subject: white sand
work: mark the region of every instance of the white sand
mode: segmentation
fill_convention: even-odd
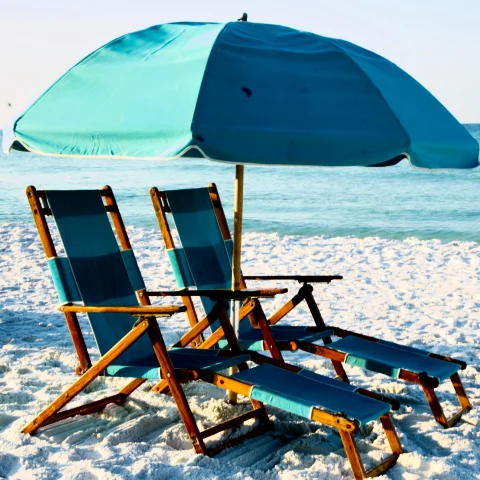
[[[147,384],[136,392],[124,406],[109,407],[100,415],[75,419],[31,437],[20,433],[20,429],[74,380],[75,357],[62,314],[56,312],[56,298],[34,225],[2,224],[0,232],[0,478],[101,480],[135,478],[263,479],[322,478],[326,479],[351,478],[351,473],[337,434],[334,430],[270,408],[279,435],[261,436],[212,459],[194,454],[171,397],[149,393]],[[474,407],[480,401],[480,245],[475,243],[408,240],[403,242],[378,239],[279,237],[275,235],[247,234],[245,238],[243,270],[249,274],[287,273],[342,274],[345,280],[316,288],[316,298],[328,323],[463,359],[470,365],[461,375]],[[403,405],[393,417],[406,452],[384,478],[413,480],[426,478],[457,479],[480,478],[480,437],[478,409],[474,409],[454,428],[445,430],[433,420],[419,387],[347,366],[352,382],[371,389],[398,395]],[[153,230],[130,228],[129,232],[148,286],[153,289],[175,287],[159,233]],[[245,403],[235,407],[225,404],[224,392],[205,384],[197,383],[186,386],[188,398],[201,426],[209,426],[245,409]],[[361,451],[370,466],[384,456],[385,441],[376,422],[368,425],[359,441]],[[126,382],[122,379],[103,379],[93,383],[74,403],[109,395]],[[186,328],[185,317],[179,315],[160,322],[167,343],[173,342]],[[301,353],[288,356],[292,361],[331,376],[331,366],[320,358]],[[304,308],[299,308],[285,320],[298,325],[311,322]],[[444,385],[439,390],[441,399],[450,402],[447,412],[455,411],[451,386]],[[92,337],[89,333],[86,338],[93,358],[98,358]],[[266,305],[268,312],[278,307],[285,298],[277,298]],[[288,295],[296,292],[294,282]]]

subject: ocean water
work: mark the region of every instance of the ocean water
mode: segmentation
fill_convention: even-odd
[[[373,169],[358,167],[342,168],[246,167],[245,174],[244,231],[274,232],[280,235],[380,237],[394,239],[413,237],[421,239],[439,239],[446,242],[458,240],[480,242],[480,168],[467,171],[445,170],[431,171],[412,168],[407,161],[393,167]],[[234,166],[196,159],[180,159],[169,162],[54,158],[19,152],[6,155],[0,152],[0,222],[31,222],[32,218],[24,192],[26,185],[34,185],[40,189],[67,189],[98,188],[107,184],[114,188],[126,225],[157,227],[149,195],[149,187],[156,186],[161,189],[173,189],[205,186],[212,182],[217,183],[228,218],[233,216],[233,192]],[[471,124],[466,127],[480,142],[480,124]]]

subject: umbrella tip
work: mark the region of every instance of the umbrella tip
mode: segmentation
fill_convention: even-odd
[[[243,13],[243,15],[236,21],[242,22],[246,22],[248,19],[248,15],[247,13]]]

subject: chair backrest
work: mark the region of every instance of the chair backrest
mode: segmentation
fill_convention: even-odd
[[[197,188],[193,189],[172,190],[164,192],[166,196],[181,245],[182,246],[167,250],[177,283],[180,288],[187,287],[195,287],[199,289],[216,288],[231,288],[232,274],[232,265],[231,261],[233,246],[231,240],[224,240],[214,209],[208,188]],[[206,313],[210,311],[214,304],[209,298],[200,297]],[[240,326],[240,331],[245,331],[253,328],[249,321],[241,321]],[[212,325],[213,330],[220,326],[218,322]]]
[[[61,302],[76,302],[80,301],[89,306],[135,306],[139,304],[135,292],[145,287],[132,250],[120,250],[99,190],[83,190],[81,191],[45,191],[46,200],[59,232],[66,255],[48,259],[55,286]],[[103,355],[127,334],[132,328],[136,319],[129,314],[119,313],[89,313],[88,317],[100,352]],[[125,365],[141,365],[143,360],[152,354],[152,344],[145,335],[131,346],[115,363]]]

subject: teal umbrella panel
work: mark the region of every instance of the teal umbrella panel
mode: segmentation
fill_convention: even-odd
[[[16,119],[4,135],[4,149],[24,149],[47,155],[166,159],[192,155],[237,164],[349,166],[379,164],[386,161],[394,163],[407,156],[413,165],[426,168],[471,168],[478,165],[478,144],[458,121],[421,85],[393,63],[378,55],[351,43],[281,26],[246,22],[224,23],[177,23],[160,25],[122,36],[90,54],[67,72]]]

